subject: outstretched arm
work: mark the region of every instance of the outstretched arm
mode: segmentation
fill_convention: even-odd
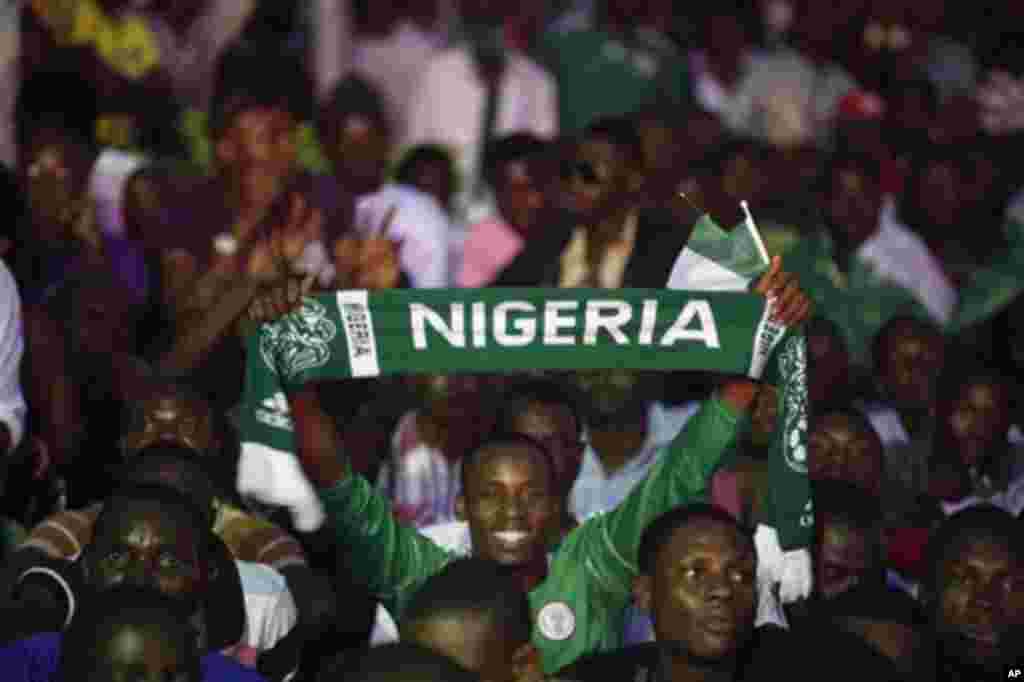
[[[377,493],[366,479],[352,472],[333,421],[320,404],[316,384],[307,384],[289,393],[289,399],[299,459],[307,476],[319,488],[322,501],[339,545],[350,549],[350,569],[358,581],[363,582],[397,619],[409,598],[430,577],[450,561],[451,555],[412,528],[401,523],[394,516],[388,501]]]

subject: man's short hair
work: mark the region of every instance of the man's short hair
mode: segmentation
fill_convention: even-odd
[[[970,542],[985,541],[995,543],[1005,547],[1017,561],[1024,560],[1024,548],[1022,544],[1021,523],[1008,512],[989,504],[983,504],[964,509],[949,517],[932,535],[926,547],[926,579],[925,586],[933,596],[939,591],[939,568],[944,561],[960,552],[964,545]]]
[[[555,479],[557,470],[551,454],[547,447],[537,439],[525,434],[513,432],[498,431],[491,434],[462,460],[461,474],[463,492],[467,489],[468,472],[478,467],[486,452],[495,448],[508,446],[529,448],[539,454],[544,461],[553,484],[557,483]]]
[[[839,326],[833,321],[821,315],[816,315],[809,320],[805,326],[805,335],[807,338],[814,337],[820,337],[827,338],[831,341],[839,346],[843,352],[847,352],[847,342]]]
[[[550,148],[546,142],[531,133],[521,132],[511,134],[494,140],[488,147],[484,155],[483,168],[483,174],[485,179],[490,186],[495,187],[501,180],[499,170],[503,164],[519,161],[527,162],[542,156],[548,152]]]
[[[645,160],[643,141],[636,124],[631,118],[623,116],[601,118],[587,126],[582,136],[582,141],[593,140],[603,140],[609,142],[614,146],[631,162],[637,164],[643,164]]]
[[[826,161],[818,178],[817,189],[823,197],[831,197],[833,189],[833,179],[836,173],[842,170],[854,169],[869,179],[877,186],[881,185],[883,177],[882,165],[877,159],[863,151],[854,149],[840,149],[833,153]]]
[[[570,411],[575,423],[577,437],[582,437],[584,426],[578,395],[567,383],[551,377],[526,377],[512,381],[505,389],[500,399],[496,423],[498,429],[504,432],[514,432],[515,422],[535,404],[564,407]]]
[[[532,630],[532,616],[527,594],[507,570],[495,562],[479,558],[466,558],[454,561],[425,582],[412,598],[404,614],[402,628],[422,623],[452,618],[459,619],[469,614],[481,615],[508,635],[529,642]]]
[[[876,372],[881,372],[887,360],[893,344],[897,338],[909,334],[917,336],[938,339],[942,344],[943,336],[938,327],[928,321],[909,315],[898,315],[886,322],[876,334],[873,340],[871,350],[874,367]]]
[[[879,530],[882,519],[881,505],[877,497],[854,484],[844,481],[825,480],[813,482],[812,487],[815,514],[818,518],[826,514],[853,528],[867,532],[874,532]]]
[[[654,572],[658,556],[677,530],[699,520],[708,520],[717,522],[732,528],[754,548],[753,532],[734,518],[730,513],[719,507],[703,502],[675,507],[649,523],[642,534],[638,551],[638,563],[641,574],[650,575]]]
[[[479,682],[479,676],[463,668],[452,660],[424,647],[406,642],[397,642],[370,648],[349,665],[343,666],[343,674],[339,679],[343,682]]]
[[[327,99],[319,108],[317,118],[318,132],[323,136],[336,132],[336,128],[348,117],[355,115],[364,117],[384,130],[390,132],[391,124],[384,101],[380,93],[372,84],[357,76],[349,76],[338,84]]]
[[[62,638],[60,657],[60,669],[65,672],[63,679],[75,679],[75,675],[94,669],[96,660],[101,657],[104,645],[123,627],[134,627],[147,629],[184,646],[198,672],[200,654],[198,639],[189,622],[190,616],[179,602],[154,590],[124,585],[90,595]]]
[[[413,185],[416,171],[422,164],[437,163],[445,168],[451,185],[457,192],[457,179],[455,161],[451,153],[446,147],[436,144],[422,144],[411,148],[398,162],[394,171],[394,178],[397,183]]]
[[[313,119],[314,99],[312,85],[300,61],[289,54],[269,52],[264,49],[240,46],[222,56],[217,70],[215,91],[210,107],[209,129],[212,138],[218,139],[231,127],[238,116],[247,111],[258,108],[282,109],[292,115],[297,123]]]
[[[812,429],[822,420],[830,416],[841,416],[850,421],[854,428],[862,432],[877,445],[880,452],[884,451],[883,442],[868,417],[856,407],[849,405],[841,405],[837,406],[825,406],[819,410],[812,410],[811,417],[811,425]]]
[[[26,76],[19,86],[15,111],[15,121],[17,142],[20,147],[26,147],[35,133],[44,129],[57,131],[93,152],[96,150],[95,133],[100,110],[99,96],[95,88],[83,76],[76,56],[71,50],[58,50],[48,54],[44,65]]]
[[[204,516],[204,528],[212,528],[214,521],[214,501],[224,496],[205,465],[206,461],[189,448],[171,443],[157,443],[142,450],[126,462],[119,476],[121,483],[126,486],[149,485],[171,488],[179,494],[187,498]]]

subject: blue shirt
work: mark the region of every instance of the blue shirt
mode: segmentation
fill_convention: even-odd
[[[59,665],[61,638],[61,633],[46,633],[22,640],[0,649],[0,675],[4,682],[60,682]],[[265,682],[264,678],[253,669],[247,668],[218,652],[205,655],[201,662],[202,682]]]

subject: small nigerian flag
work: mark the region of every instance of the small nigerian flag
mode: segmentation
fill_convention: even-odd
[[[677,258],[666,288],[673,289],[716,291],[746,291],[751,281],[768,269],[770,260],[748,207],[747,202],[743,200],[741,207],[745,216],[743,222],[728,232],[719,227],[709,215],[705,214],[699,218],[687,243]]]

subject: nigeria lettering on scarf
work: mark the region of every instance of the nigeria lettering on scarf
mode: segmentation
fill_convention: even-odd
[[[580,289],[480,289],[476,290],[437,290],[341,291],[308,298],[300,309],[262,328],[252,341],[264,367],[288,383],[310,381],[322,376],[359,378],[402,373],[521,371],[539,369],[588,369],[630,365],[638,369],[696,369],[736,372],[758,376],[785,334],[768,320],[765,298],[751,294],[632,289],[615,291]]]
[[[293,457],[295,442],[286,396],[291,386],[317,381],[423,373],[498,373],[544,370],[570,371],[613,368],[661,371],[689,370],[744,375],[779,384],[780,420],[776,457],[772,458],[776,494],[768,514],[787,548],[805,543],[809,530],[800,523],[809,496],[806,481],[806,360],[802,337],[771,321],[771,307],[763,296],[751,293],[655,289],[603,289],[492,288],[427,290],[339,291],[307,297],[298,310],[262,326],[248,338],[245,397],[237,415],[244,459],[280,462]]]
[[[721,348],[715,316],[708,300],[688,300],[678,313],[672,312],[675,321],[655,339],[660,303],[652,298],[640,302],[638,314],[636,303],[622,300],[549,300],[540,305],[520,300],[506,301],[490,306],[484,301],[448,304],[447,316],[424,304],[412,303],[409,308],[413,345],[416,350],[428,350],[431,338],[441,339],[450,346],[461,348],[487,348],[489,341],[505,347],[527,346],[539,340],[545,346],[595,346],[602,331],[614,344],[668,347],[681,342],[699,342],[711,349]],[[630,323],[639,320],[639,327],[631,328]],[[467,307],[469,324],[467,328]]]

